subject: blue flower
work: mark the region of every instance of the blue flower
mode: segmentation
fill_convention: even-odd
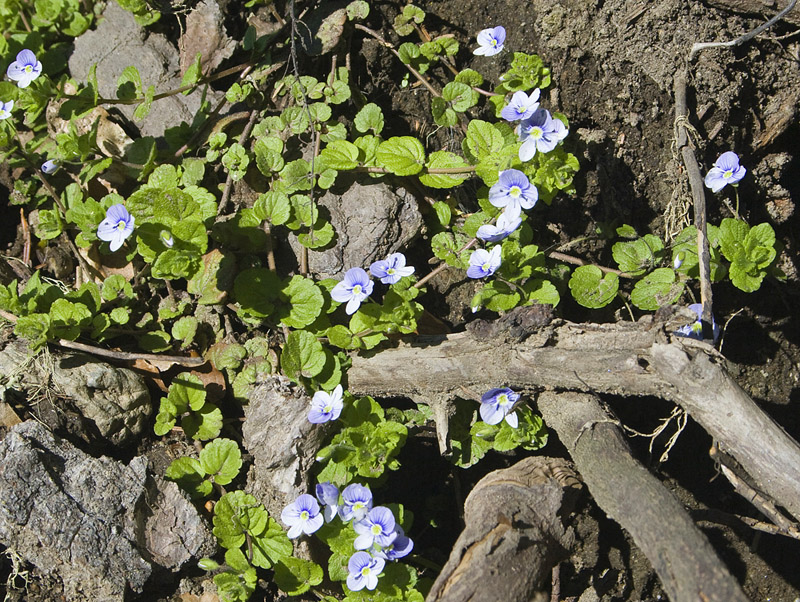
[[[11,112],[13,108],[14,104],[14,100],[9,101],[4,103],[4,102],[0,101],[0,120],[5,120],[11,117]]]
[[[719,191],[728,184],[735,185],[745,176],[747,170],[739,164],[739,160],[738,155],[731,151],[727,151],[720,156],[715,163],[713,168],[709,171],[704,180],[705,186],[711,189],[715,193]]]
[[[397,536],[391,544],[375,552],[376,556],[383,558],[387,560],[393,561],[406,556],[413,550],[414,545],[412,540],[406,536],[401,526],[397,525],[396,530]]]
[[[42,172],[48,175],[56,172],[59,168],[59,164],[54,160],[47,160],[42,164],[41,168]]]
[[[356,267],[347,271],[343,280],[336,285],[330,292],[332,299],[340,303],[347,302],[346,312],[349,316],[357,311],[360,305],[372,292],[374,283],[369,278],[368,274],[361,267]]]
[[[316,499],[308,494],[302,494],[291,504],[285,507],[281,513],[281,519],[283,523],[290,527],[287,536],[292,539],[298,537],[304,533],[308,535],[312,534],[318,530],[323,524],[323,517],[320,513],[319,505]]]
[[[402,277],[409,276],[414,273],[415,268],[411,266],[406,267],[406,257],[401,253],[393,253],[387,259],[374,262],[370,265],[370,273],[377,278],[379,278],[383,284],[394,284],[400,281]]]
[[[134,231],[135,219],[122,204],[114,204],[107,210],[106,217],[99,225],[97,231],[97,235],[100,240],[110,242],[110,248],[112,252],[117,251],[122,245],[125,240]]]
[[[323,505],[323,515],[326,522],[330,522],[336,516],[339,509],[339,491],[336,486],[329,482],[325,482],[316,485],[315,491],[317,500]]]
[[[503,50],[506,32],[503,26],[497,26],[497,27],[485,29],[479,32],[477,36],[477,40],[479,47],[473,51],[475,55],[494,56]]]
[[[319,391],[314,394],[312,398],[312,406],[309,412],[308,419],[310,423],[318,424],[338,419],[343,409],[343,390],[341,385],[337,385],[334,390],[330,393],[323,391]]]
[[[492,242],[497,242],[507,237],[519,227],[522,221],[520,216],[519,207],[515,212],[513,207],[507,207],[505,211],[498,217],[495,225],[487,224],[480,227],[477,232],[477,237],[485,241]]]
[[[498,180],[489,190],[489,202],[496,207],[505,208],[517,207],[517,213],[521,209],[531,209],[538,200],[538,189],[532,184],[524,173],[515,169],[510,169],[500,172]]]
[[[343,504],[339,511],[340,516],[343,521],[347,521],[354,519],[358,521],[364,518],[373,507],[373,497],[370,489],[357,483],[354,483],[347,486],[342,493]]]
[[[501,115],[506,121],[513,122],[531,117],[539,107],[540,89],[537,88],[529,95],[522,91],[515,92],[512,97],[507,106],[502,109]]]
[[[469,262],[470,266],[467,271],[467,276],[476,279],[486,277],[492,275],[501,266],[501,246],[494,246],[490,253],[483,249],[478,249],[471,254]]]
[[[530,160],[538,152],[546,153],[554,149],[558,143],[567,136],[568,130],[559,119],[554,119],[547,110],[540,108],[530,117],[520,122],[519,129],[520,140],[524,142],[519,151],[519,159],[524,162]]]
[[[25,88],[42,73],[42,64],[36,58],[33,52],[26,48],[18,53],[15,61],[10,64],[7,70],[7,75],[11,80],[16,81],[19,88]]]
[[[515,429],[518,425],[518,419],[516,413],[512,411],[515,403],[519,400],[520,395],[514,392],[509,388],[494,388],[482,395],[481,400],[480,414],[483,421],[491,425],[499,424],[503,419]]]
[[[378,582],[378,578],[385,565],[385,561],[381,558],[374,558],[369,554],[362,551],[358,551],[353,554],[348,562],[348,568],[349,574],[346,581],[347,587],[352,591],[358,591],[363,589],[374,590],[377,586]]]
[[[358,536],[353,543],[356,550],[366,550],[371,548],[376,545],[382,548],[390,545],[397,538],[396,523],[391,510],[388,507],[378,506],[369,511],[367,515],[359,521],[354,523],[353,527]]]
[[[696,303],[688,306],[697,316],[697,320],[693,323],[679,328],[674,334],[681,337],[691,338],[703,341],[702,313],[703,309],[701,303]],[[714,344],[718,341],[721,331],[720,326],[716,324],[712,315],[712,333]]]

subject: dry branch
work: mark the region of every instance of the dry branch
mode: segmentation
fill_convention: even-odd
[[[470,599],[485,602],[526,602],[537,598],[549,584],[552,567],[567,556],[572,543],[572,534],[562,526],[562,517],[569,515],[581,486],[566,460],[541,457],[529,457],[506,469],[494,471],[479,481],[465,501],[465,529],[459,537],[445,566],[438,577],[427,598],[428,602],[463,602]],[[515,575],[513,579],[508,578],[509,566]]]
[[[538,397],[538,405],[546,422],[558,433],[561,440],[567,447],[587,487],[600,507],[630,533],[637,545],[650,560],[671,600],[675,602],[746,602],[746,598],[733,577],[717,556],[712,547],[684,510],[682,504],[668,492],[658,480],[633,457],[621,431],[601,407],[595,396],[588,394],[547,392]]]
[[[519,341],[496,338],[480,339],[468,333],[434,337],[419,337],[413,344],[380,351],[380,355],[355,357],[348,375],[350,389],[353,393],[383,396],[407,396],[432,404],[442,440],[447,434],[446,420],[453,410],[448,398],[458,394],[462,386],[478,390],[505,385],[518,389],[568,390],[629,396],[655,396],[679,404],[720,443],[721,447],[738,461],[760,490],[800,519],[800,447],[783,429],[761,410],[730,377],[711,347],[685,339],[668,344],[671,326],[646,322],[592,325],[554,322]]]

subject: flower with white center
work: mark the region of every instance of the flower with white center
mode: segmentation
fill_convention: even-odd
[[[385,565],[385,560],[381,558],[374,558],[369,554],[362,551],[358,551],[353,554],[348,562],[348,570],[349,574],[346,581],[347,587],[352,591],[358,591],[363,589],[374,590],[377,586],[378,582],[378,578]]]
[[[18,53],[15,61],[10,64],[7,70],[7,75],[11,80],[16,81],[19,88],[25,88],[42,73],[42,63],[36,59],[35,54],[26,48]]]
[[[9,100],[11,101],[5,102],[0,101],[0,120],[4,120],[9,118],[12,114],[12,110],[14,105],[14,100]]]
[[[333,287],[330,294],[333,300],[342,303],[347,302],[345,311],[349,316],[357,311],[363,301],[368,298],[372,292],[374,284],[370,279],[366,271],[359,267],[355,267],[347,271],[343,280]]]
[[[467,271],[467,276],[474,279],[483,278],[492,275],[501,266],[501,248],[499,245],[492,248],[491,252],[481,249],[476,250],[471,254],[469,262],[470,266]]]
[[[343,409],[343,390],[341,385],[337,385],[334,390],[330,393],[323,391],[316,392],[312,398],[312,406],[309,412],[308,419],[310,423],[319,424],[338,419]]]
[[[514,169],[510,169],[500,172],[498,180],[489,190],[489,202],[497,208],[507,208],[517,213],[522,209],[531,209],[538,200],[538,190],[535,185],[531,184],[527,176],[521,171]]]
[[[320,513],[319,505],[316,499],[308,494],[302,494],[291,504],[285,507],[281,513],[281,519],[283,523],[290,527],[287,536],[291,539],[297,538],[304,533],[308,535],[312,534],[318,530],[323,524],[323,517]]]
[[[704,180],[705,186],[711,189],[714,194],[729,184],[736,186],[741,179],[745,176],[747,170],[739,164],[739,160],[738,155],[731,151],[727,151],[720,156],[715,163],[713,168],[709,171]]]
[[[477,40],[479,47],[472,52],[476,55],[489,56],[494,56],[503,50],[506,32],[503,26],[496,26],[498,27],[483,29],[477,36]]]
[[[380,547],[385,547],[391,544],[398,536],[395,519],[391,510],[388,507],[378,506],[369,511],[367,515],[362,519],[354,524],[353,527],[358,536],[354,542],[354,548],[358,550],[367,550],[376,545]]]
[[[114,204],[107,210],[106,217],[99,225],[97,231],[97,235],[100,240],[110,242],[110,248],[112,252],[117,251],[134,230],[135,219],[122,204]]]
[[[402,277],[409,276],[414,273],[415,268],[411,266],[406,266],[406,257],[401,253],[392,253],[387,259],[374,262],[370,265],[370,273],[375,277],[380,279],[383,284],[394,284],[400,281]]]
[[[522,221],[520,215],[519,207],[508,206],[504,212],[498,217],[495,225],[487,224],[479,227],[476,236],[481,239],[488,242],[497,242],[506,238],[518,228]]]
[[[512,410],[520,395],[509,388],[494,388],[482,395],[481,400],[480,414],[483,421],[491,425],[499,424],[503,419],[515,429],[518,425],[518,417]]]
[[[529,95],[522,91],[515,92],[512,97],[507,106],[502,109],[501,116],[507,121],[512,122],[529,118],[539,108],[540,89],[537,88]]]
[[[352,483],[345,488],[342,493],[343,504],[339,511],[340,518],[345,522],[354,519],[358,521],[364,518],[373,507],[373,497],[369,488],[357,483]]]
[[[560,141],[567,136],[568,130],[561,120],[552,117],[547,110],[539,108],[528,118],[521,121],[519,127],[519,136],[523,143],[519,151],[519,157],[521,161],[525,162],[533,158],[537,151],[544,153],[552,151]]]

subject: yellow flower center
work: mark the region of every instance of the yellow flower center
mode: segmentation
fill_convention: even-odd
[[[124,230],[126,226],[126,223],[123,221],[119,221],[116,226],[116,229],[120,231]]]
[[[31,73],[32,71],[32,66],[30,65],[26,65],[24,69],[26,73]]]
[[[731,178],[733,174],[733,170],[729,169],[730,170],[726,170],[723,174],[723,178],[727,179]]]
[[[382,531],[382,527],[381,529],[380,525],[373,525],[371,529],[371,531],[373,534],[374,535],[380,535]]]
[[[503,394],[498,397],[498,405],[502,407],[503,406],[505,406],[509,404],[509,399],[507,395]]]
[[[518,198],[521,195],[522,191],[520,187],[515,185],[511,187],[508,194],[514,198]]]
[[[544,132],[542,128],[537,126],[536,126],[531,129],[530,136],[535,139],[538,139],[542,137]]]
[[[308,520],[309,519],[309,515],[308,511],[305,511],[305,510],[300,513],[300,519],[304,521]]]
[[[370,567],[368,566],[366,566],[361,569],[361,575],[365,577],[369,575],[371,571]]]
[[[362,286],[357,284],[353,288],[353,293],[357,295],[362,293]]]

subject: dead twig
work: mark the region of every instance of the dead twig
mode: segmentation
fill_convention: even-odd
[[[691,62],[699,52],[705,49],[724,47],[735,47],[743,44],[769,28],[781,19],[795,7],[797,0],[790,0],[789,4],[781,11],[768,21],[751,31],[733,40],[725,42],[713,42],[695,43],[692,47],[688,58]]]

